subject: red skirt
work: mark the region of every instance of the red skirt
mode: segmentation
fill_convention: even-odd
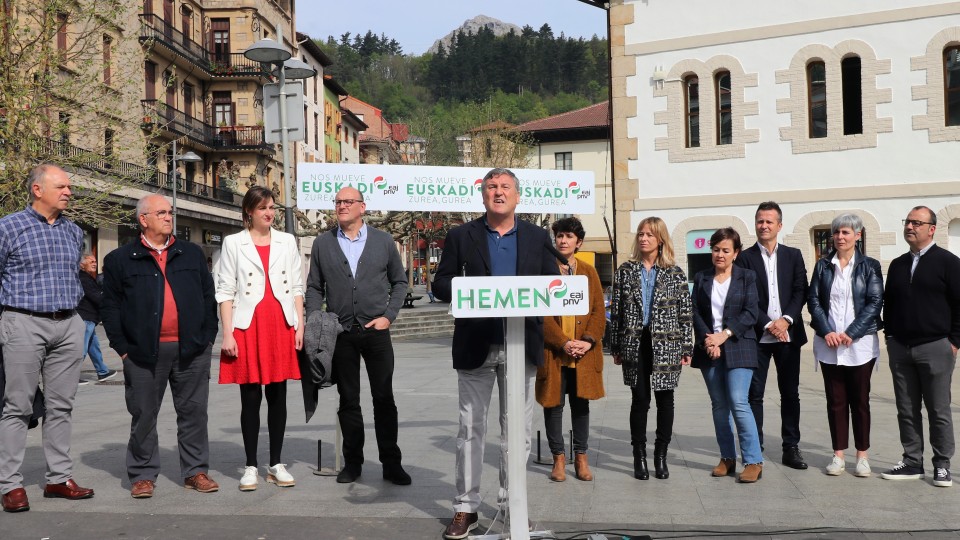
[[[269,280],[267,275],[264,297],[255,308],[251,324],[247,329],[234,329],[234,337],[237,343],[238,357],[231,357],[222,352],[219,379],[219,384],[267,384],[289,380],[297,380],[301,378],[295,345],[295,329],[287,323],[281,305],[274,295]]]

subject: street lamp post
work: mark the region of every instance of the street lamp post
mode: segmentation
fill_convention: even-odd
[[[282,27],[277,27],[277,41],[267,38],[263,39],[250,46],[243,54],[247,59],[265,64],[277,66],[273,73],[278,77],[279,89],[279,125],[282,149],[283,190],[284,194],[285,218],[285,228],[288,233],[295,234],[295,228],[291,187],[293,181],[290,171],[290,163],[291,156],[287,112],[287,100],[286,79],[304,79],[316,76],[317,71],[305,63],[292,58],[292,54],[282,44]]]
[[[178,162],[201,162],[202,158],[193,152],[189,151],[182,155],[177,155],[177,141],[175,138],[172,143],[172,187],[172,207],[173,215],[172,219],[173,225],[173,234],[176,235],[176,223],[178,180]]]

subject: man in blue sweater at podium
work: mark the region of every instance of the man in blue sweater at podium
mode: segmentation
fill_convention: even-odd
[[[498,503],[502,509],[507,505],[506,380],[505,320],[501,318],[478,318],[456,320],[452,346],[453,366],[457,371],[459,400],[459,429],[457,441],[455,515],[444,532],[444,539],[463,539],[477,526],[487,418],[493,387],[497,384],[500,407],[500,484]],[[457,276],[510,276],[559,274],[559,268],[547,245],[551,244],[547,231],[517,218],[515,212],[520,200],[519,181],[509,169],[496,168],[485,174],[481,186],[485,215],[448,232],[432,290],[438,299],[447,302],[451,301],[451,280]],[[543,363],[543,321],[541,317],[526,317],[525,322],[525,394],[526,457],[530,449],[530,435],[534,404],[534,385],[537,366]]]

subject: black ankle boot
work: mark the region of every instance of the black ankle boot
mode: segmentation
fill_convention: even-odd
[[[641,480],[648,480],[649,476],[648,467],[646,459],[646,453],[645,448],[640,448],[634,447],[633,455],[634,459],[634,478]]]
[[[669,477],[669,473],[666,461],[667,447],[667,443],[656,442],[654,454],[655,476],[658,479],[666,479]]]

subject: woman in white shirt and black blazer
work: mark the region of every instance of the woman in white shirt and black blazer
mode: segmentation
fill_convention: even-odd
[[[257,446],[260,424],[260,404],[264,393],[267,401],[270,454],[267,481],[282,487],[294,486],[295,481],[280,460],[286,421],[286,380],[300,379],[297,351],[303,347],[303,308],[302,261],[295,236],[272,229],[276,212],[273,193],[264,187],[256,186],[249,189],[242,202],[242,214],[246,229],[225,238],[216,271],[216,298],[219,303],[223,335],[219,383],[224,384],[239,383],[241,398],[241,428],[246,456],[246,465],[239,487],[242,492],[256,490],[258,482]]]

